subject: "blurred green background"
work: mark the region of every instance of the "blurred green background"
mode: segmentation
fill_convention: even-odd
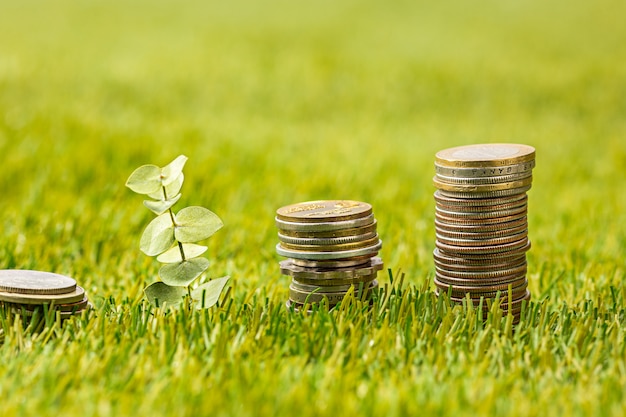
[[[536,300],[548,295],[569,303],[604,293],[610,284],[622,284],[626,237],[624,171],[626,164],[626,3],[617,0],[583,1],[327,1],[97,1],[0,1],[0,181],[2,236],[0,243],[0,267],[41,269],[70,274],[85,284],[91,296],[139,299],[142,286],[155,280],[158,264],[138,252],[139,235],[152,216],[123,184],[133,168],[150,162],[162,166],[179,154],[190,156],[180,207],[203,204],[221,216],[227,226],[210,240],[211,276],[232,275],[240,295],[262,287],[286,299],[287,279],[279,275],[273,214],[279,206],[307,200],[344,198],[368,201],[374,206],[384,247],[381,254],[388,268],[405,271],[410,282],[421,284],[431,279],[434,240],[432,187],[434,153],[448,147],[479,142],[519,142],[537,147],[537,165],[530,197],[530,287]]]

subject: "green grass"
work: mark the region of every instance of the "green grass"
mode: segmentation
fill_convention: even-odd
[[[1,314],[0,387],[3,415],[269,415],[521,415],[623,415],[626,408],[625,309],[626,197],[626,28],[622,22],[626,6],[620,1],[436,2],[411,1],[270,2],[64,1],[8,1],[0,2],[0,268],[30,268],[69,274],[83,284],[97,309],[90,316],[35,332]],[[436,150],[477,142],[521,142],[537,147],[537,165],[529,198],[529,283],[534,299],[517,331],[495,313],[483,327],[471,311],[449,307],[432,294],[434,232],[433,161]],[[289,280],[279,274],[274,216],[278,206],[321,198],[348,198],[372,203],[384,244],[381,256],[396,278],[393,285],[385,272],[380,279],[389,289],[370,312],[355,302],[340,311],[300,315],[285,311]],[[226,227],[209,240],[210,276],[232,275],[231,291],[220,307],[205,312],[161,314],[142,303],[142,289],[156,279],[158,264],[138,251],[139,236],[152,215],[123,184],[134,168],[145,163],[165,164],[181,153],[190,157],[180,207],[201,204],[223,218]]]

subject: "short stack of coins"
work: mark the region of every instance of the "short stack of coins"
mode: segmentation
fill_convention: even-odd
[[[460,302],[468,296],[477,307],[481,300],[494,299],[499,293],[503,312],[513,314],[515,323],[519,321],[523,301],[531,299],[526,276],[527,269],[526,253],[529,249],[527,214],[527,192],[531,186],[533,169],[535,165],[535,148],[526,145],[516,144],[481,144],[450,148],[436,153],[436,174],[433,181],[437,189],[434,195],[436,206],[435,224],[436,234],[436,247],[434,251],[435,275],[434,281],[438,293],[449,293],[452,301]],[[483,300],[483,309],[487,310],[489,303]]]
[[[347,200],[326,200],[306,202],[290,205],[278,209],[275,217],[280,242],[276,247],[277,253],[289,259],[280,262],[281,274],[291,277],[287,306],[298,310],[305,305],[327,302],[329,307],[333,307],[342,301],[349,290],[353,289],[355,297],[366,301],[373,289],[378,288],[377,272],[383,268],[383,261],[377,256],[383,244],[377,233],[377,223],[370,204]]]
[[[74,279],[63,275],[47,272],[27,270],[0,270],[0,306],[16,314],[22,315],[26,318],[33,317],[37,313],[41,316],[48,311],[58,312],[61,319],[67,319],[82,312],[91,307],[84,289],[78,285]]]

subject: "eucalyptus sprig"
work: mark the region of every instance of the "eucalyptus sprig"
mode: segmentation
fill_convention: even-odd
[[[208,269],[209,261],[201,256],[209,248],[195,243],[210,237],[223,226],[221,219],[214,213],[204,207],[194,206],[183,208],[175,214],[172,209],[181,196],[180,192],[184,179],[183,168],[188,158],[182,154],[162,169],[155,165],[144,165],[136,169],[127,180],[126,186],[138,194],[147,195],[150,199],[144,201],[144,205],[158,216],[147,225],[140,239],[140,250],[148,256],[156,256],[157,261],[164,264],[159,271],[160,281],[154,282],[143,290],[150,303],[157,306],[166,304],[177,308],[188,296],[196,308],[209,308],[216,304],[222,291],[228,280],[228,276],[211,280],[192,289],[192,283]]]

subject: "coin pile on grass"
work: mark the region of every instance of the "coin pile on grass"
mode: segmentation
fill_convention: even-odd
[[[535,150],[531,146],[516,144],[483,144],[457,147],[439,151],[436,156],[434,184],[438,189],[434,195],[436,206],[435,226],[436,230],[436,248],[433,253],[436,272],[434,281],[438,293],[449,293],[451,300],[460,303],[468,294],[474,306],[479,306],[482,298],[483,309],[487,309],[489,304],[484,300],[495,298],[499,293],[502,311],[513,314],[515,322],[519,321],[522,304],[531,298],[528,290],[526,253],[529,249],[527,214],[527,192],[531,186],[533,169],[535,165]]]
[[[0,303],[4,308],[13,313],[21,315],[28,319],[35,316],[41,317],[49,311],[54,311],[63,320],[79,314],[91,307],[84,289],[78,285],[74,279],[63,275],[46,272],[27,270],[0,270]]]
[[[287,307],[300,310],[303,306],[326,302],[331,309],[342,301],[348,292],[353,289],[355,297],[362,300],[367,300],[374,289],[378,287],[377,272],[383,268],[383,262],[377,255],[383,245],[377,233],[377,224],[370,204],[347,200],[308,201],[277,209],[276,222],[280,242],[276,247],[277,253],[289,259],[280,262],[281,273],[291,277]]]

